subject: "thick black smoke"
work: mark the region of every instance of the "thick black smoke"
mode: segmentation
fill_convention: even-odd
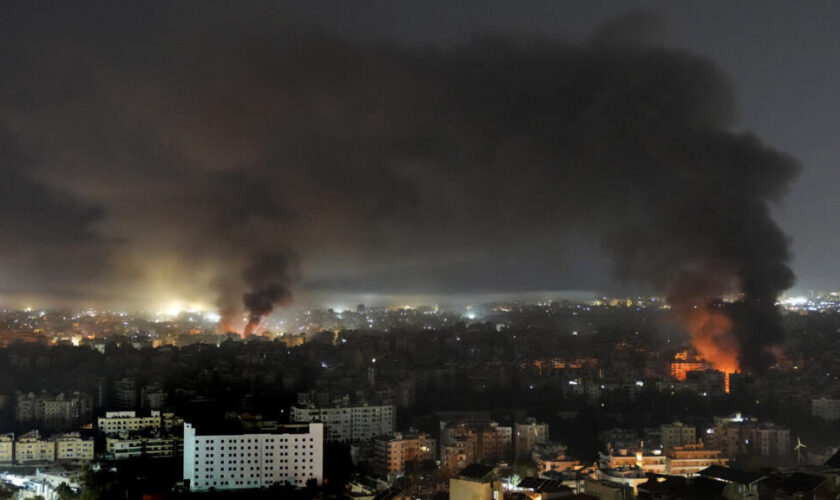
[[[122,243],[106,250],[114,264],[103,273],[77,276],[92,290],[165,290],[198,297],[211,288],[226,310],[240,309],[242,292],[259,317],[274,297],[285,299],[291,280],[255,284],[240,278],[252,255],[272,255],[291,247],[300,255],[304,289],[389,292],[502,291],[588,287],[599,268],[590,261],[572,259],[597,241],[618,278],[695,304],[732,292],[744,294],[736,312],[739,353],[747,369],[766,365],[764,351],[781,335],[774,300],[792,282],[787,239],[771,217],[771,205],[783,197],[798,168],[793,159],[734,129],[735,101],[729,81],[713,63],[687,52],[649,43],[655,24],[638,14],[608,23],[586,44],[495,36],[448,48],[408,48],[395,43],[363,43],[303,28],[267,3],[241,10],[224,3],[143,3],[122,11],[94,5],[81,14],[69,7],[51,23],[30,6],[7,11],[0,63],[0,119],[10,138],[27,153],[27,176],[99,209],[99,219],[84,211],[73,219],[104,240]],[[684,292],[686,276],[714,277],[715,286]]]
[[[291,286],[297,279],[299,273],[298,266],[298,256],[291,251],[286,252],[254,256],[251,260],[243,275],[244,281],[252,290],[243,294],[243,302],[248,313],[248,321],[243,332],[245,337],[255,333],[263,317],[271,313],[276,306],[287,304],[292,298]]]

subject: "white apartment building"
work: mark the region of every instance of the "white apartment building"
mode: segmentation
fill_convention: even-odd
[[[13,453],[14,447],[14,434],[5,434],[0,436],[0,463],[11,463],[14,457]]]
[[[137,416],[135,411],[113,411],[106,412],[106,416],[98,418],[98,427],[99,431],[107,435],[115,435],[127,432],[137,432],[147,430],[159,429],[162,424],[162,417],[160,411],[152,411],[149,416]]]
[[[15,461],[21,464],[31,462],[51,462],[55,461],[55,442],[41,439],[39,431],[31,431],[19,437],[15,443]]]
[[[192,491],[245,489],[266,487],[276,483],[287,483],[300,488],[313,478],[321,485],[323,479],[323,457],[324,425],[320,423],[286,425],[276,432],[269,433],[233,434],[204,432],[188,423],[184,423],[184,435],[183,476]]]
[[[57,460],[80,461],[89,461],[94,459],[94,439],[83,439],[79,433],[68,433],[51,437],[51,440],[55,442],[55,456]]]
[[[324,424],[325,441],[349,442],[362,441],[385,435],[391,435],[395,432],[396,409],[395,405],[379,405],[377,406],[363,406],[319,408],[311,406],[291,408],[291,420],[298,423],[319,422]]]
[[[828,421],[835,421],[840,420],[840,399],[822,397],[817,399],[813,399],[811,402],[811,411],[812,415],[821,419]]]

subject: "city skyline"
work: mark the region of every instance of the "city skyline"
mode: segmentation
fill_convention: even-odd
[[[349,500],[759,499],[840,498],[840,277],[836,157],[840,156],[840,1],[520,0],[349,1],[345,0],[8,0],[0,9],[0,500],[173,500],[230,499]]]

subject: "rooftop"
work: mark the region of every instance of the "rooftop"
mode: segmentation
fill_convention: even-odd
[[[467,480],[485,482],[489,481],[488,476],[493,472],[494,468],[483,464],[474,463],[468,466],[457,474],[458,478]]]
[[[840,469],[840,451],[836,453],[824,463],[825,467],[833,469]]]
[[[534,477],[528,477],[521,480],[517,486],[519,488],[528,489],[537,492],[547,492],[568,491],[572,490],[560,482],[553,480]]]
[[[765,475],[759,472],[751,472],[715,465],[713,465],[699,472],[701,476],[722,481],[747,485],[754,483],[766,477]]]
[[[264,430],[256,428],[251,428],[245,429],[241,421],[229,419],[224,421],[195,424],[186,423],[183,425],[193,427],[197,436],[228,435],[263,434],[306,434],[310,432],[310,423],[287,424],[281,425]]]

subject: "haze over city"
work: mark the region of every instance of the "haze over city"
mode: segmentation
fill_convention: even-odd
[[[0,6],[0,469],[0,498],[202,498],[206,495],[391,500],[406,498],[728,498],[840,498],[840,373],[833,373],[840,329],[838,154],[840,4],[823,2],[501,1],[146,1],[9,1]]]

